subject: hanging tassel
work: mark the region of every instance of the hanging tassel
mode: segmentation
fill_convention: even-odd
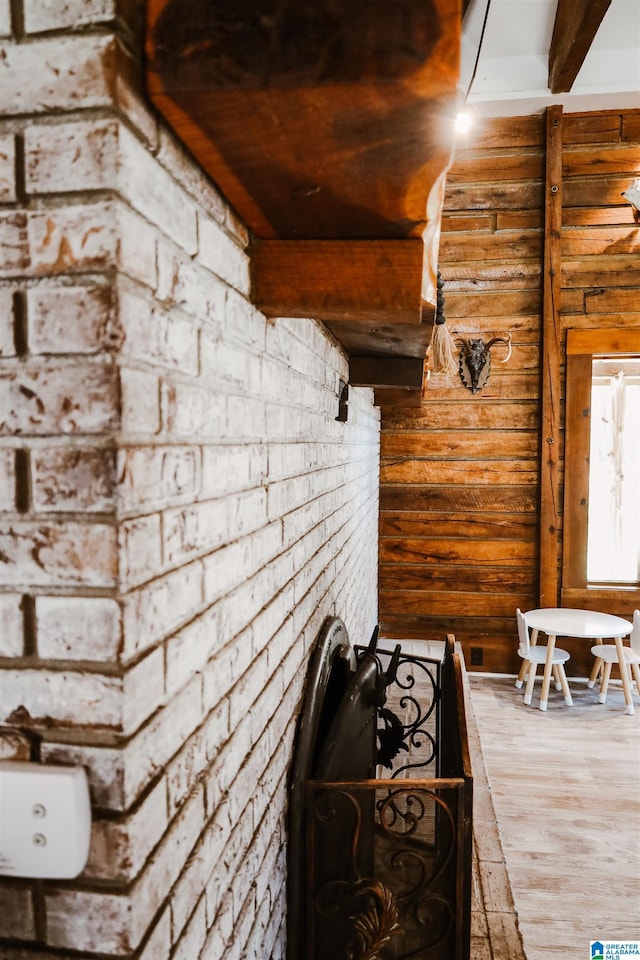
[[[445,299],[443,293],[444,282],[438,270],[437,277],[437,302],[433,333],[430,346],[429,367],[434,373],[442,373],[453,376],[458,372],[458,348],[445,322],[444,309]]]

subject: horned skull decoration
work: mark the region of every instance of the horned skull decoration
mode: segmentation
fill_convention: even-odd
[[[508,349],[507,356],[500,362],[504,363],[508,361],[511,355],[511,333],[506,337],[493,337],[487,344],[480,338],[460,339],[459,370],[460,376],[464,386],[469,388],[474,395],[487,383],[491,366],[491,349],[495,343],[508,343]]]

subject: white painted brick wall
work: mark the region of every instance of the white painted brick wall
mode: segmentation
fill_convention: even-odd
[[[42,114],[54,110],[71,110],[95,107],[109,107],[112,101],[112,87],[115,69],[115,41],[113,37],[90,34],[52,37],[22,44],[4,43],[0,49],[4,65],[3,78],[3,95],[0,107],[0,116]]]
[[[16,143],[14,134],[6,133],[8,134],[0,134],[0,203],[10,203],[17,200],[15,170],[16,172]]]
[[[10,4],[10,0],[0,0],[0,37],[7,37],[11,35],[12,29],[12,21]]]
[[[0,358],[15,356],[13,291],[9,288],[0,288]]]
[[[47,436],[59,434],[102,434],[118,425],[118,390],[117,371],[113,365],[94,364],[64,360],[56,362],[44,362],[37,365],[11,364],[0,364],[0,435]]]
[[[117,178],[118,124],[114,119],[99,121],[94,120],[28,125],[24,129],[25,173],[25,187],[28,194],[37,195],[53,192],[60,193],[105,189],[116,186]]]
[[[24,651],[24,625],[21,594],[3,593],[0,597],[0,656],[7,657],[20,657]]]
[[[311,320],[267,320],[250,304],[247,230],[140,97],[134,64],[110,32],[116,14],[134,24],[136,5],[103,0],[22,0],[24,38],[2,44],[3,72],[0,138],[0,723],[17,723],[40,733],[42,761],[81,764],[88,770],[94,815],[90,860],[76,884],[0,883],[0,955],[7,960],[96,955],[155,960],[284,960],[286,939],[285,864],[287,778],[308,658],[326,616],[340,615],[355,641],[367,641],[377,617],[377,527],[379,420],[370,390],[351,390],[349,423],[336,423],[338,380],[347,376],[347,361],[322,325]],[[14,4],[0,0],[0,37],[10,36]]]
[[[35,598],[35,615],[37,627],[37,650],[40,657],[46,660],[76,660],[106,662],[117,662],[122,649],[122,629],[120,605],[115,599],[96,597],[51,596],[41,595]]]
[[[12,448],[0,449],[0,510],[10,512],[15,509],[16,478],[15,459],[15,452]]]
[[[87,525],[76,519],[52,524],[3,519],[0,523],[0,553],[3,559],[3,587],[16,586],[70,588],[97,588],[114,589],[117,581],[117,572],[114,552],[116,531],[113,526],[103,524]]]
[[[114,0],[24,0],[24,24],[26,33],[35,33],[72,27],[84,26],[113,20],[116,14],[117,4]]]
[[[29,350],[33,354],[96,354],[117,350],[122,340],[122,331],[112,303],[112,288],[105,283],[93,285],[89,282],[86,286],[63,286],[44,283],[26,290]]]
[[[35,211],[29,214],[26,225],[28,251],[20,250],[20,256],[28,259],[29,270],[33,276],[58,275],[70,272],[83,273],[102,270],[114,265],[117,251],[117,237],[113,205],[104,202],[51,208],[46,211]]]
[[[34,909],[33,904],[32,892],[25,887],[13,889],[5,886],[0,886],[0,938],[13,938],[21,940],[36,940]]]
[[[114,450],[89,448],[56,448],[46,447],[33,450],[31,457],[32,506],[35,513],[60,512],[113,513],[115,506],[116,479]]]

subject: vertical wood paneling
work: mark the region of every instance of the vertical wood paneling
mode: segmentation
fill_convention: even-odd
[[[540,449],[544,445],[541,412],[546,125],[544,116],[483,121],[473,140],[459,150],[447,180],[439,265],[445,284],[445,313],[449,329],[465,337],[513,334],[513,355],[503,366],[500,344],[494,348],[489,383],[474,397],[458,380],[431,376],[418,408],[383,405],[380,504],[380,615],[383,632],[395,636],[435,636],[451,630],[463,642],[468,668],[511,672],[518,668],[515,610],[539,604]],[[564,348],[567,327],[640,326],[640,231],[621,192],[640,171],[640,111],[563,115],[560,252],[562,281],[556,301],[558,394],[554,401],[558,418],[556,450],[557,529],[550,539],[549,564],[560,570],[562,555]],[[587,671],[591,656],[579,646],[572,655],[572,669]],[[470,647],[482,647],[483,663],[478,667],[472,663]]]
[[[557,606],[559,598],[558,539],[559,533],[560,493],[559,462],[561,458],[560,443],[560,334],[559,325],[562,275],[561,254],[562,210],[563,199],[562,180],[562,139],[563,135],[562,106],[554,105],[546,111],[546,163],[543,306],[542,395],[541,411],[540,484],[540,551],[539,606]]]

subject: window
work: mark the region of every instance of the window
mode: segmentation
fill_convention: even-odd
[[[592,362],[588,519],[587,542],[587,583],[640,583],[640,358],[593,358]]]
[[[634,590],[640,597],[640,330],[570,330],[567,339],[565,482],[562,593],[562,604],[577,606],[586,595],[612,598],[612,603]]]

